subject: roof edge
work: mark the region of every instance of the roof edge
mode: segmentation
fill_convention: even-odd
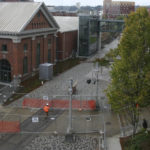
[[[39,10],[42,4],[42,2],[37,2],[40,3],[39,7],[37,8],[30,18],[22,27],[19,32],[22,32],[31,21],[35,15]]]
[[[43,11],[42,10],[42,7],[48,16],[52,21],[51,23],[48,19],[47,21],[51,24],[52,22],[53,28],[55,28],[59,29],[59,27],[55,20],[53,16],[50,16],[50,15],[46,6],[44,3],[45,2],[40,2],[40,5],[39,6],[35,11],[30,18],[23,26],[19,32],[23,32],[26,27],[31,21],[39,10]],[[44,13],[42,14],[46,17]]]
[[[55,27],[57,27],[59,29],[60,28],[58,24],[52,14],[49,12],[47,7],[44,2],[42,4],[49,17],[51,18],[54,23]]]

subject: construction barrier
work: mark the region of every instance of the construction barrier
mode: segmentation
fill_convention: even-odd
[[[68,109],[69,107],[69,100],[56,100],[58,99],[52,100],[47,100],[39,99],[29,98],[25,98],[23,101],[22,106],[25,107],[40,108],[41,108],[47,103],[48,103],[50,107],[57,109]],[[94,100],[72,100],[72,108],[74,109],[78,109],[93,110],[96,108],[96,101]]]
[[[18,121],[0,121],[0,133],[13,133],[20,132],[20,122]]]

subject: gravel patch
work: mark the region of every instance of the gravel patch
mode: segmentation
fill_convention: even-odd
[[[69,142],[65,140],[65,136],[61,136],[57,135],[58,136],[40,136],[35,138],[29,145],[24,148],[24,150],[97,150],[99,145],[98,137],[84,136],[75,136],[75,140],[71,142]]]

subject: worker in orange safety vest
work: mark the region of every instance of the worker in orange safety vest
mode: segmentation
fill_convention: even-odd
[[[48,114],[50,107],[48,103],[43,107],[43,109],[46,114],[47,117],[48,115]]]

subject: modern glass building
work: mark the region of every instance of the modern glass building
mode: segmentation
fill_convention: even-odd
[[[99,32],[99,17],[97,16],[80,16],[79,19],[79,48],[78,55],[81,56],[88,56],[97,51],[98,50]]]

